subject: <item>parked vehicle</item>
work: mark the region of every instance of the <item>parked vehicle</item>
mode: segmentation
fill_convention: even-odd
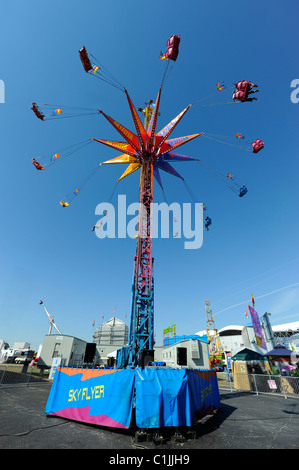
[[[27,362],[25,361],[29,362],[33,359],[35,352],[34,350],[26,349],[22,350],[22,349],[18,350],[12,349],[12,348],[8,350],[7,349],[6,359],[5,363],[14,363],[21,364]]]

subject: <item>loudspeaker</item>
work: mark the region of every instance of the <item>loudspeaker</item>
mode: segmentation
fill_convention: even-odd
[[[187,348],[181,347],[177,347],[177,364],[180,365],[187,365]]]
[[[150,361],[154,361],[154,350],[142,349],[139,356],[138,366],[141,367],[145,367]]]
[[[93,360],[95,355],[96,349],[96,343],[87,343],[86,346],[84,358],[84,362],[87,363],[91,363]]]

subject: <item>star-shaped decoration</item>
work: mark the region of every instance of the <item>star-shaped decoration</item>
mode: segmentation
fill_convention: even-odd
[[[199,133],[176,138],[168,140],[171,133],[192,105],[187,106],[182,112],[163,128],[160,132],[156,133],[161,93],[161,88],[160,88],[154,108],[151,109],[151,116],[148,126],[143,125],[126,89],[125,91],[136,131],[136,135],[102,111],[99,112],[106,118],[125,140],[125,142],[120,142],[93,138],[94,140],[113,148],[123,153],[117,157],[104,162],[101,164],[128,164],[127,168],[118,180],[119,181],[139,169],[145,160],[151,160],[153,164],[153,171],[155,178],[163,190],[159,169],[165,171],[173,175],[183,179],[181,175],[177,172],[169,162],[196,160],[195,158],[173,152],[177,148],[204,133]]]

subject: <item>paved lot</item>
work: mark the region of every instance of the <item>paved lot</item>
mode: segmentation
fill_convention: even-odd
[[[149,449],[155,453],[168,452],[193,455],[199,449],[299,449],[299,399],[288,399],[267,395],[257,395],[249,393],[227,393],[221,390],[221,409],[212,417],[206,418],[197,424],[196,429],[197,437],[180,443],[167,440],[159,444],[152,441],[135,442],[135,430],[123,431],[110,430],[106,428],[92,426],[55,417],[46,416],[44,412],[51,385],[42,383],[30,386],[6,387],[0,388],[0,449],[101,449],[106,451],[102,454],[105,460],[115,455],[139,455],[138,449],[142,450]]]

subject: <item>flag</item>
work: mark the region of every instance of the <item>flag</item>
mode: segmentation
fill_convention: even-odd
[[[266,344],[262,328],[258,314],[255,310],[254,308],[249,305],[248,304],[249,311],[251,316],[252,324],[256,339],[256,344],[264,349],[266,349]]]
[[[255,300],[253,296],[253,294],[251,294],[251,298],[253,307],[255,306]]]
[[[95,326],[95,321],[93,321],[93,326]]]
[[[222,82],[218,82],[216,86],[217,86],[218,91],[220,91],[224,89],[225,89],[224,83]]]
[[[248,315],[248,313],[246,309],[245,310],[245,317],[249,316]]]
[[[175,328],[175,324],[173,324],[167,328],[166,327],[163,331],[163,335],[170,333],[173,335],[177,334],[176,333]]]

